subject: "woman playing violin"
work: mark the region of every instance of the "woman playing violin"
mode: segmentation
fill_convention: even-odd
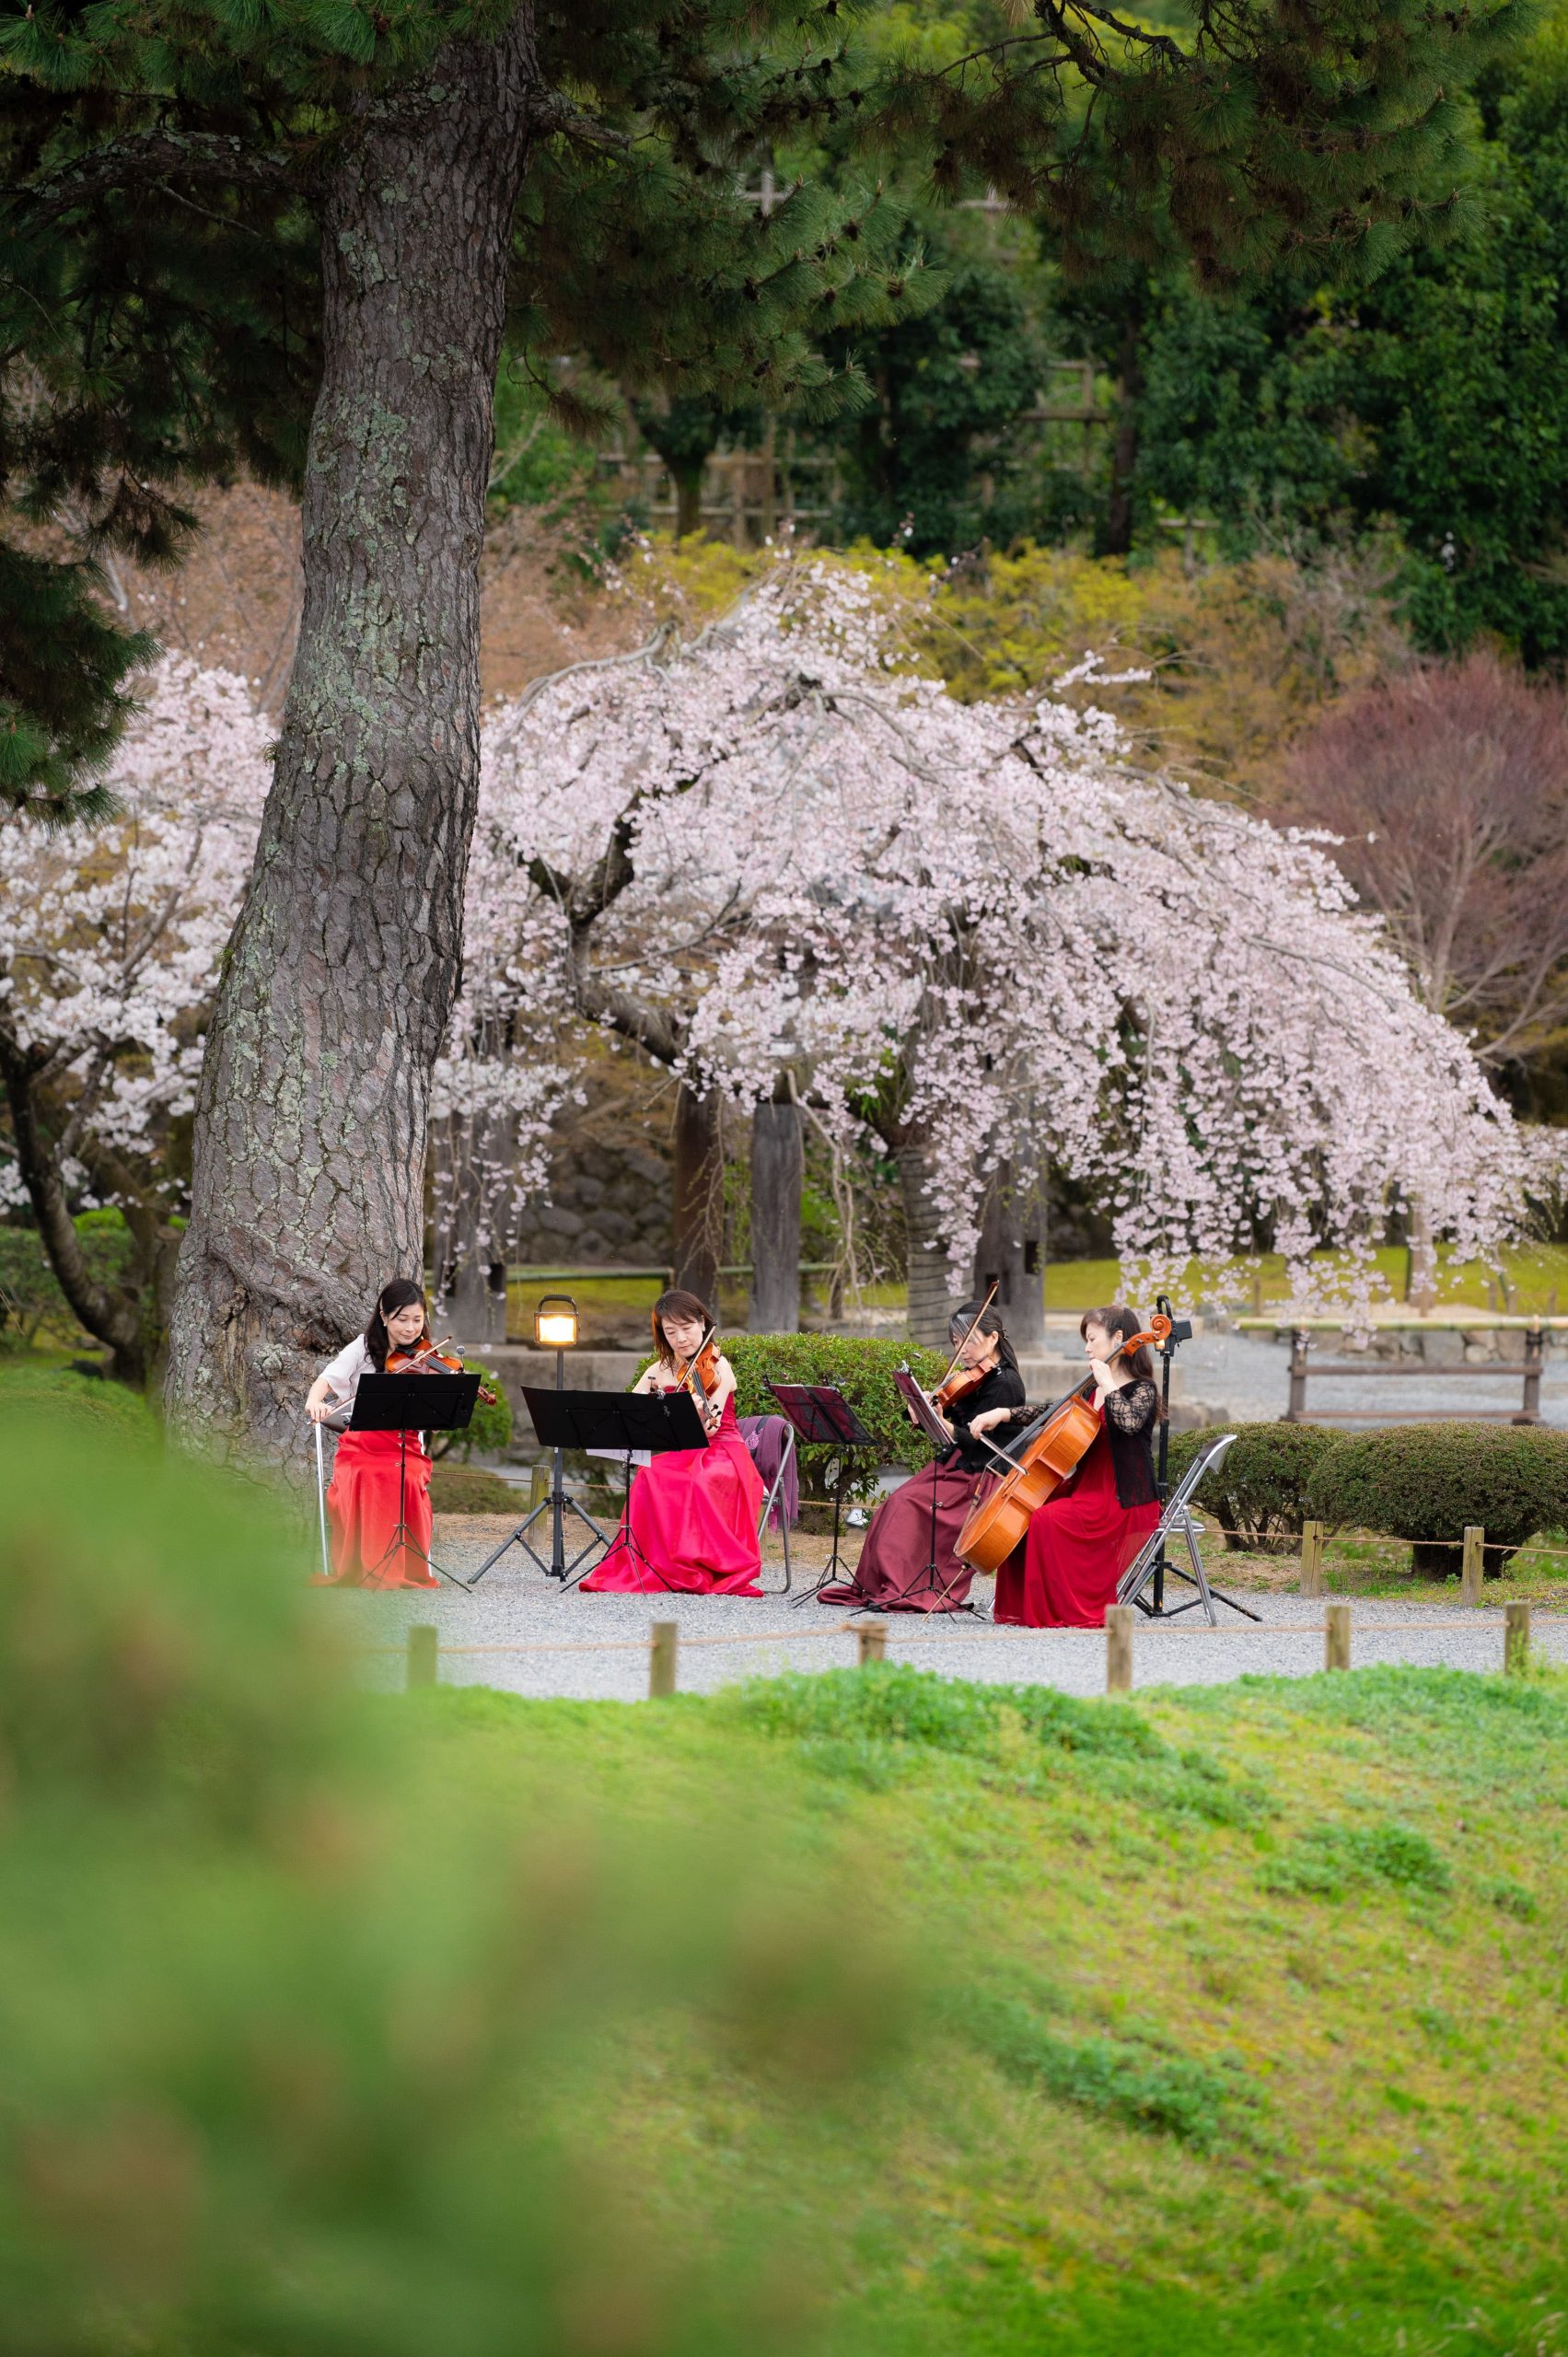
[[[1022,1409],[1026,1391],[1002,1319],[992,1306],[971,1301],[955,1314],[949,1329],[957,1363],[935,1398],[946,1402],[938,1411],[952,1445],[883,1500],[872,1518],[853,1581],[822,1588],[819,1601],[893,1610],[958,1610],[967,1608],[973,1573],[956,1556],[955,1544],[972,1504],[990,1486],[995,1457],[983,1434],[1002,1440]]]
[[[660,1453],[634,1475],[620,1528],[601,1564],[580,1585],[587,1592],[647,1592],[664,1590],[760,1596],[761,1550],[757,1527],[764,1490],[736,1422],[734,1370],[718,1347],[703,1302],[691,1293],[678,1289],[662,1293],[653,1311],[654,1358],[633,1388],[641,1392],[689,1391],[697,1402],[708,1437],[704,1448]]]
[[[1154,1367],[1146,1347],[1125,1353],[1123,1344],[1143,1330],[1134,1311],[1120,1304],[1086,1314],[1079,1328],[1094,1385],[1092,1400],[1102,1427],[1068,1480],[1033,1514],[1025,1542],[997,1572],[995,1620],[1031,1626],[1101,1626],[1122,1573],[1160,1516],[1150,1442],[1159,1411]]]
[[[377,1588],[436,1586],[428,1564],[433,1526],[428,1487],[433,1468],[420,1434],[409,1434],[405,1452],[397,1432],[342,1432],[327,1497],[332,1532],[333,1581]],[[308,1394],[306,1411],[312,1422],[335,1424],[350,1416],[362,1376],[388,1371],[389,1360],[432,1349],[424,1290],[410,1280],[396,1279],[384,1285],[364,1330],[322,1369]],[[397,1539],[400,1520],[408,1527],[412,1542]]]

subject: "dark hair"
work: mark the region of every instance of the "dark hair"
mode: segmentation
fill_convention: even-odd
[[[1113,1341],[1125,1339],[1144,1329],[1137,1313],[1126,1306],[1113,1305],[1086,1312],[1080,1323],[1080,1339],[1086,1339],[1089,1323],[1099,1325]],[[1129,1356],[1125,1363],[1135,1380],[1152,1382],[1156,1379],[1155,1366],[1147,1348],[1144,1345]]]
[[[385,1318],[402,1308],[418,1304],[425,1314],[420,1341],[429,1341],[430,1335],[424,1293],[421,1285],[409,1279],[392,1279],[382,1287],[374,1310],[364,1330],[364,1342],[377,1370],[383,1371],[390,1344]]]
[[[704,1333],[711,1322],[709,1310],[702,1299],[688,1290],[668,1289],[658,1296],[652,1312],[652,1327],[655,1348],[658,1357],[666,1364],[675,1366],[677,1357],[666,1336],[662,1320],[668,1316],[696,1322]]]
[[[983,1309],[978,1298],[963,1304],[952,1313],[949,1322],[949,1334],[956,1343],[973,1324],[982,1335],[997,1339],[999,1363],[1017,1372],[1017,1360],[1000,1315],[993,1305]]]

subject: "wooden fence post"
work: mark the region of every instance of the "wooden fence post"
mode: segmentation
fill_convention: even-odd
[[[1522,1675],[1528,1667],[1530,1643],[1530,1607],[1526,1601],[1510,1601],[1505,1607],[1504,1666],[1506,1674]]]
[[[1114,1605],[1108,1608],[1105,1621],[1107,1636],[1107,1692],[1128,1692],[1132,1688],[1132,1643],[1133,1608],[1129,1605]]]
[[[1317,1598],[1323,1595],[1322,1563],[1324,1526],[1319,1520],[1306,1520],[1302,1527],[1300,1592],[1303,1596]]]
[[[678,1623],[671,1621],[656,1621],[651,1624],[651,1638],[648,1699],[658,1699],[671,1696],[677,1691]]]
[[[1309,1336],[1305,1329],[1297,1329],[1293,1331],[1291,1355],[1289,1365],[1289,1393],[1286,1415],[1283,1420],[1294,1423],[1305,1421],[1308,1366]]]
[[[438,1681],[438,1631],[434,1625],[415,1624],[409,1627],[407,1632],[406,1689],[435,1686]]]
[[[551,1492],[551,1467],[544,1462],[536,1462],[530,1471],[528,1508],[530,1515],[548,1502]]]
[[[856,1663],[859,1667],[886,1658],[887,1630],[884,1623],[875,1620],[861,1620],[853,1623],[857,1643]]]
[[[1480,1526],[1466,1526],[1464,1529],[1461,1571],[1462,1601],[1467,1605],[1479,1607],[1482,1600],[1484,1527]]]
[[[1326,1639],[1325,1669],[1330,1670],[1348,1670],[1351,1666],[1351,1607],[1344,1603],[1330,1603],[1326,1608]]]

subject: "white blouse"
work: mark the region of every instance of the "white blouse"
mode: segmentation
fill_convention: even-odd
[[[375,1363],[361,1334],[354,1337],[351,1342],[320,1370],[320,1375],[329,1384],[338,1404],[346,1415],[352,1413],[360,1379],[364,1375],[376,1372]]]

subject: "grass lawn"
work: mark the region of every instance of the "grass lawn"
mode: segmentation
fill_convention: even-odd
[[[1481,1313],[1568,1313],[1568,1246],[1531,1245],[1510,1249],[1502,1256],[1506,1299],[1494,1273],[1479,1263],[1458,1261],[1445,1246],[1439,1248],[1439,1306],[1469,1306]],[[567,1287],[579,1306],[587,1341],[642,1346],[662,1279],[578,1278]],[[1184,1281],[1192,1298],[1222,1302],[1237,1310],[1284,1303],[1288,1295],[1283,1257],[1266,1255],[1220,1263],[1191,1262]],[[1050,1314],[1078,1314],[1121,1297],[1122,1281],[1118,1261],[1109,1259],[1049,1262],[1045,1275],[1045,1307]],[[533,1304],[543,1292],[563,1289],[532,1280],[513,1282],[508,1290],[508,1338],[519,1341],[531,1340]],[[902,1284],[884,1283],[865,1289],[863,1308],[883,1322],[901,1312],[906,1294]],[[721,1283],[720,1319],[733,1329],[745,1325],[746,1279],[731,1277]],[[1388,1248],[1376,1254],[1377,1265],[1395,1302],[1403,1298],[1406,1262],[1403,1249]],[[828,1322],[822,1280],[813,1279],[804,1312],[808,1326]]]
[[[1501,1256],[1506,1297],[1494,1272],[1481,1263],[1458,1260],[1447,1246],[1438,1246],[1438,1307],[1460,1306],[1522,1315],[1568,1313],[1568,1246],[1535,1244],[1508,1248]],[[1283,1256],[1264,1255],[1215,1263],[1192,1260],[1184,1274],[1191,1298],[1215,1300],[1239,1309],[1256,1306],[1258,1287],[1263,1310],[1289,1297]],[[1045,1274],[1045,1304],[1048,1313],[1078,1313],[1119,1298],[1120,1263],[1109,1260],[1050,1262]],[[1404,1299],[1406,1256],[1402,1248],[1386,1248],[1375,1256],[1378,1270],[1395,1302]]]
[[[1568,1681],[1391,1669],[1098,1701],[935,1681],[900,1666],[770,1681],[719,1696],[633,1707],[526,1701],[467,1689],[389,1701],[418,1744],[427,1798],[487,1797],[523,1819],[571,1803],[638,1840],[709,1843],[714,1884],[740,1891],[729,1933],[756,2000],[727,2045],[675,1980],[648,1991],[615,2076],[617,2175],[648,2225],[679,2238],[754,2211],[779,2237],[780,2298],[821,2287],[832,2351],[1184,2357],[1184,2352],[1556,2352],[1567,2347],[1562,2201],[1568,2160]]]

